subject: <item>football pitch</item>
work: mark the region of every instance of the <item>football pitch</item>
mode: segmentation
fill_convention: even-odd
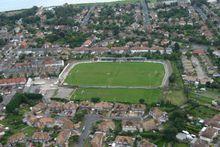
[[[65,84],[72,86],[78,86],[77,90],[73,94],[71,98],[73,100],[89,100],[92,98],[99,98],[103,101],[118,102],[135,103],[139,103],[139,99],[144,99],[147,104],[157,103],[162,97],[162,91],[160,87],[163,80],[165,74],[164,65],[160,63],[144,62],[92,62],[90,63],[80,63],[75,65],[65,80]]]
[[[81,86],[115,86],[142,87],[158,87],[161,85],[164,75],[164,69],[163,65],[159,63],[143,62],[98,62],[96,63],[82,63],[75,66],[71,71],[65,80],[65,81],[68,85]]]
[[[141,99],[144,99],[147,104],[150,104],[157,103],[159,99],[160,101],[162,98],[162,90],[160,89],[147,89],[149,90],[143,89],[105,89],[87,88],[81,88],[77,90],[76,91],[72,97],[71,99],[74,100],[89,100],[92,98],[100,98],[101,101],[116,102],[135,103],[139,103],[140,98]]]

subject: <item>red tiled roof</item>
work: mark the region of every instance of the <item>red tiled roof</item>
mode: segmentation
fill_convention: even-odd
[[[194,49],[193,54],[206,54],[205,50],[199,49],[195,50]]]
[[[8,85],[21,84],[25,84],[27,80],[25,79],[27,78],[11,78],[9,79],[0,79],[0,85]]]

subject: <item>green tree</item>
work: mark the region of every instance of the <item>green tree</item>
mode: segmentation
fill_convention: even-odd
[[[91,98],[91,102],[96,103],[100,102],[100,98]]]
[[[0,103],[3,102],[3,97],[0,93]]]
[[[170,116],[169,115],[170,123],[171,125],[172,123],[172,127],[173,126],[179,131],[183,130],[184,129],[187,118],[186,114],[185,112],[180,110],[175,110],[177,111],[172,112]]]
[[[144,104],[145,102],[145,100],[143,99],[139,99],[139,103]]]
[[[169,78],[169,82],[171,83],[175,83],[176,79],[176,75],[173,73],[172,73]]]
[[[176,140],[176,137],[175,137],[178,132],[178,130],[174,127],[171,125],[170,125],[164,129],[163,134],[164,139],[169,140],[167,141],[172,141]]]

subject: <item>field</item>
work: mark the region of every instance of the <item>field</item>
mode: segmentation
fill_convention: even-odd
[[[158,100],[160,100],[162,96],[162,91],[159,89],[150,90],[138,89],[103,89],[85,88],[87,89],[81,88],[83,89],[78,89],[72,97],[72,99],[77,100],[89,100],[92,98],[99,98],[103,101],[116,102],[138,103],[139,103],[139,99],[144,99],[147,104],[150,104],[158,102]]]
[[[98,62],[100,63],[84,63],[76,65],[71,71],[67,78],[65,79],[65,83],[70,84],[68,85],[87,86],[127,86],[132,87],[132,86],[136,87],[140,86],[147,87],[157,87],[161,85],[164,75],[164,69],[163,65],[158,63],[142,62],[121,62],[123,63],[115,62],[102,63]]]
[[[162,90],[158,87],[160,87],[165,73],[163,65],[159,63],[141,62],[98,62],[96,63],[85,63],[77,64],[70,72],[65,81],[68,85],[79,86],[79,88],[75,91],[71,97],[74,100],[89,100],[92,98],[99,98],[103,101],[118,102],[135,103],[139,103],[139,99],[144,99],[147,104],[157,103],[162,97]]]

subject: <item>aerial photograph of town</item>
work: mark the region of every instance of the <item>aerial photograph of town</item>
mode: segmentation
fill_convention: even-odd
[[[0,0],[0,147],[220,147],[220,0]]]

